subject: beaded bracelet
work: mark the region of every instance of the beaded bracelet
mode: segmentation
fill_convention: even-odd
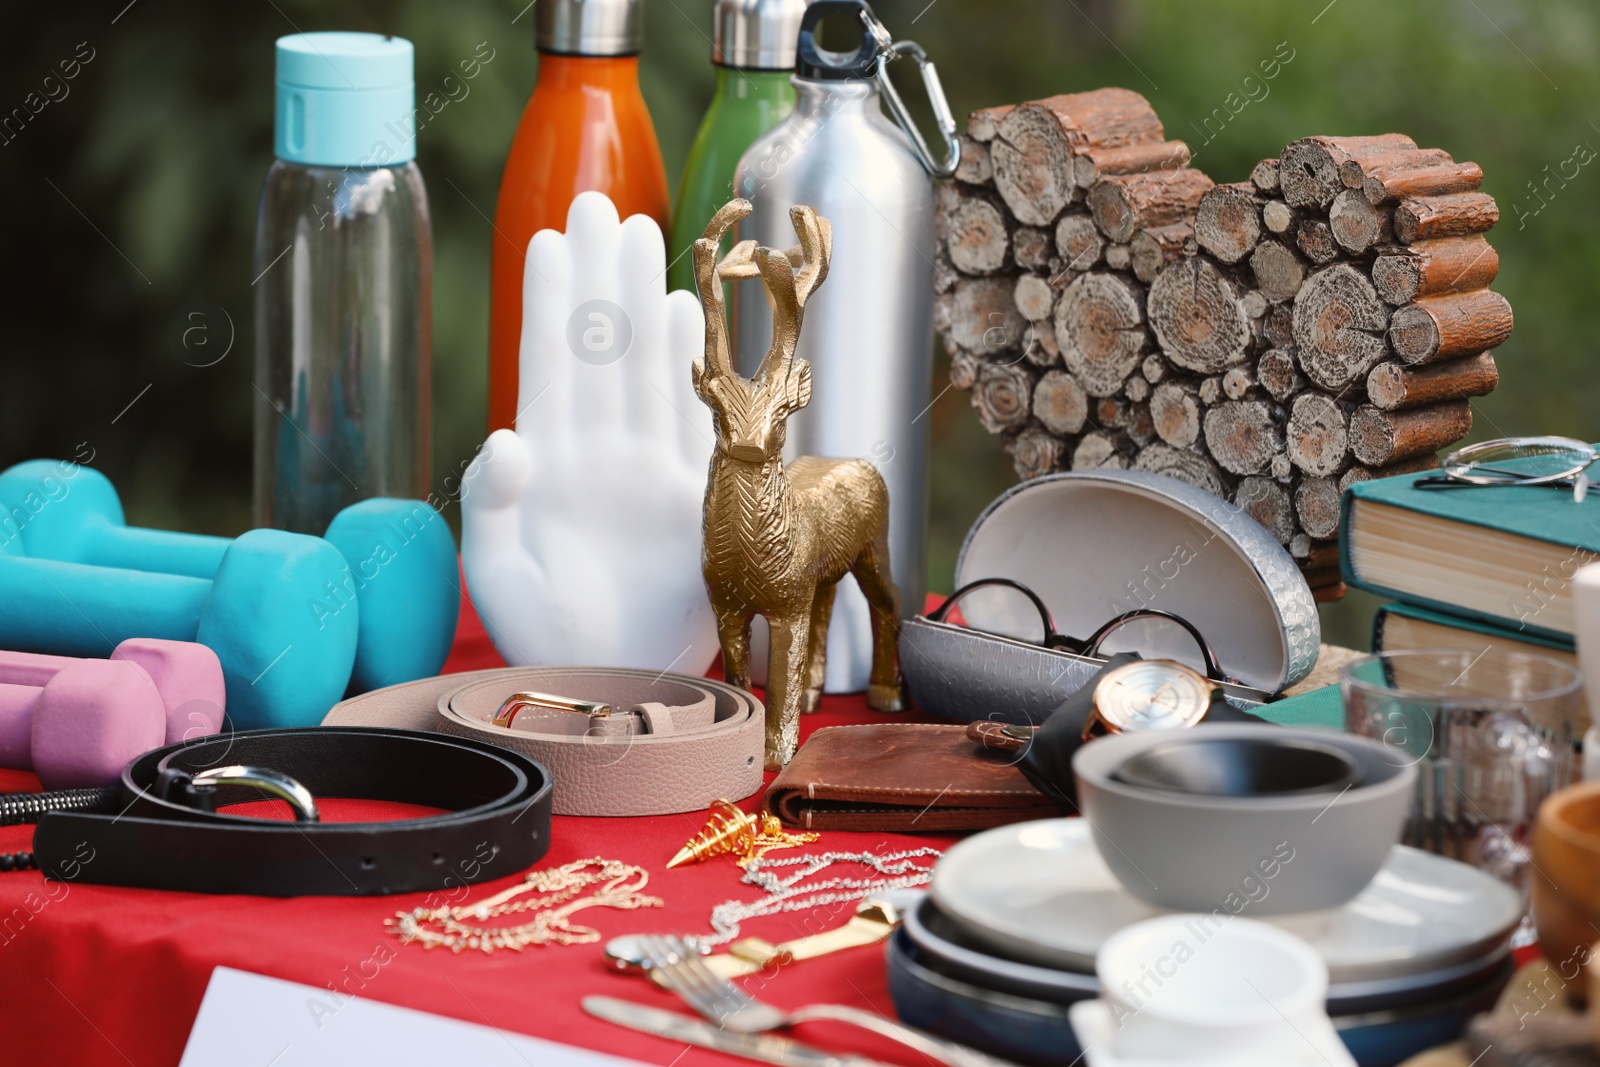
[[[22,793],[0,794],[0,826],[37,823],[42,814],[52,811],[113,811],[120,798],[120,790],[114,787],[87,788],[41,793]],[[35,857],[31,851],[22,851],[13,853],[0,853],[0,873],[36,869]]]

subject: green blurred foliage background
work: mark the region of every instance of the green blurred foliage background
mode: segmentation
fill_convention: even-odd
[[[11,112],[76,56],[80,67],[43,109],[0,131],[0,243],[9,259],[0,325],[0,465],[39,455],[72,456],[83,442],[123,492],[130,522],[233,534],[249,522],[251,385],[251,245],[259,184],[271,160],[272,40],[295,31],[358,29],[403,34],[416,44],[419,97],[486,41],[495,53],[469,92],[424,127],[418,159],[429,186],[434,225],[434,484],[442,495],[483,436],[490,226],[503,157],[537,71],[527,0],[263,0],[116,0],[79,5],[8,5],[0,38],[0,116]],[[1253,163],[1301,135],[1400,132],[1481,164],[1504,217],[1490,236],[1502,258],[1499,288],[1516,308],[1517,332],[1499,354],[1503,385],[1475,406],[1475,437],[1547,431],[1594,439],[1600,380],[1588,370],[1591,311],[1600,296],[1600,166],[1558,176],[1578,145],[1600,146],[1600,6],[1589,0],[878,0],[877,10],[895,35],[919,40],[937,61],[955,111],[1116,84],[1145,93],[1173,136],[1189,140],[1197,163],[1218,181],[1242,180]],[[671,175],[677,175],[712,87],[708,0],[648,0],[642,79]],[[960,538],[983,505],[1014,479],[1008,461],[975,421],[962,393],[945,392],[934,411],[932,588],[947,588]],[[1329,637],[1363,646],[1372,601],[1356,596],[1325,613]],[[1294,56],[1262,92],[1242,81],[1285,43]]]

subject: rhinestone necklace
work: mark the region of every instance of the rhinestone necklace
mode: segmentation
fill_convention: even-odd
[[[922,857],[938,858],[942,853],[937,849],[927,847],[881,855],[868,852],[826,852],[818,854],[754,859],[745,869],[741,882],[761,888],[768,896],[750,902],[730,900],[713,907],[709,920],[715,934],[694,939],[705,948],[722,944],[737,938],[743,921],[767,915],[807,910],[839,903],[853,903],[882,892],[925,885],[931,880],[932,865],[913,862]],[[880,877],[856,877],[840,875],[811,882],[807,881],[834,864],[853,864],[870,870]],[[774,868],[798,867],[794,872],[780,877]]]

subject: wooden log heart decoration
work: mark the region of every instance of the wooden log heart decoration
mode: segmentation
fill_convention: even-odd
[[[1337,532],[1341,491],[1352,482],[1434,466],[1434,454],[1468,434],[1471,399],[1495,389],[1499,373],[1492,353],[1512,332],[1512,308],[1491,289],[1499,259],[1483,235],[1499,218],[1494,199],[1480,191],[1482,169],[1399,135],[1303,138],[1253,168],[1248,181],[1219,185],[1193,167],[1185,144],[1168,140],[1149,102],[1129,90],[1109,88],[972,113],[956,179],[940,186],[937,313],[956,388],[969,389],[981,424],[1002,438],[1022,479],[1064,469],[1128,467],[1170,475],[1229,499],[1262,523],[1297,559],[1320,600],[1342,595],[1338,569],[1324,563]]]
[[[745,240],[718,263],[717,252],[723,235],[753,208],[741,198],[721,207],[692,249],[695,278],[706,316],[705,358],[692,366],[695,391],[713,411],[716,442],[705,495],[703,572],[719,632],[726,678],[732,684],[749,689],[749,631],[755,614],[765,616],[771,633],[766,708],[766,766],[780,770],[798,748],[798,716],[819,705],[825,676],[826,636],[838,580],[852,573],[872,609],[874,652],[866,703],[879,711],[901,711],[907,706],[898,664],[899,595],[891,577],[887,541],[889,510],[888,487],[867,460],[800,457],[785,466],[782,458],[787,419],[811,400],[811,367],[795,356],[806,303],[826,277],[831,249],[831,226],[810,207],[794,206],[789,213],[800,242],[798,248],[780,252]],[[753,381],[734,372],[722,283],[759,277],[773,311],[775,335]]]

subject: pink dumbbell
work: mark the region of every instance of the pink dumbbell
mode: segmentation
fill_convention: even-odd
[[[123,641],[106,660],[0,651],[0,767],[34,770],[47,790],[112,784],[130,758],[174,741],[217,733],[222,724],[225,688],[220,662],[211,648],[192,642],[140,638]]]

